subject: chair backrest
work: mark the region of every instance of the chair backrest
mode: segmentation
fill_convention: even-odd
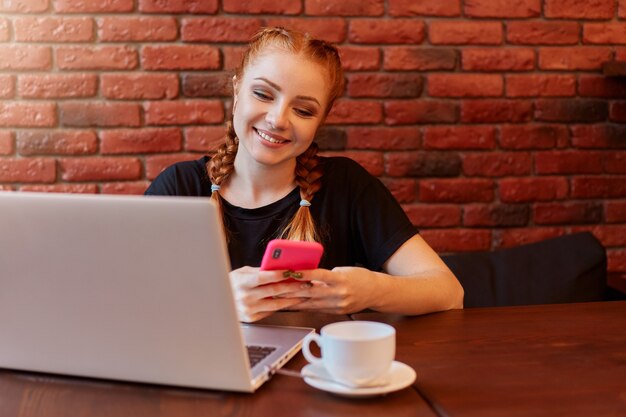
[[[465,307],[476,307],[598,301],[603,300],[607,290],[607,263],[605,249],[597,239],[588,231],[559,237],[517,247],[492,251],[451,254],[442,256],[443,260],[457,276],[465,290]]]

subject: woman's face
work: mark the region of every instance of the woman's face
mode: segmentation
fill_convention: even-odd
[[[324,67],[303,57],[275,49],[271,49],[252,60],[244,70],[243,78],[234,80],[234,102],[233,106],[234,128],[240,143],[237,158],[245,158],[244,162],[250,164],[258,163],[267,166],[276,166],[287,163],[293,164],[296,157],[303,153],[311,144],[318,128],[324,118],[328,97],[328,84]]]

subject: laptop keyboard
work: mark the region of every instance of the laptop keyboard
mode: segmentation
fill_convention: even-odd
[[[270,354],[277,349],[275,347],[267,346],[248,345],[247,348],[251,369],[253,367]]]

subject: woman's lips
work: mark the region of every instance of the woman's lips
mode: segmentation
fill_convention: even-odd
[[[270,143],[273,144],[281,144],[289,142],[290,141],[281,137],[278,137],[269,133],[255,128],[254,130],[255,130],[259,137],[265,141]]]

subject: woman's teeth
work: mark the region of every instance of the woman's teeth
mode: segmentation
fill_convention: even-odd
[[[271,137],[267,135],[262,132],[257,130],[257,132],[261,138],[262,137],[265,140],[271,143],[278,143],[276,144],[287,142],[283,140],[278,140]]]

